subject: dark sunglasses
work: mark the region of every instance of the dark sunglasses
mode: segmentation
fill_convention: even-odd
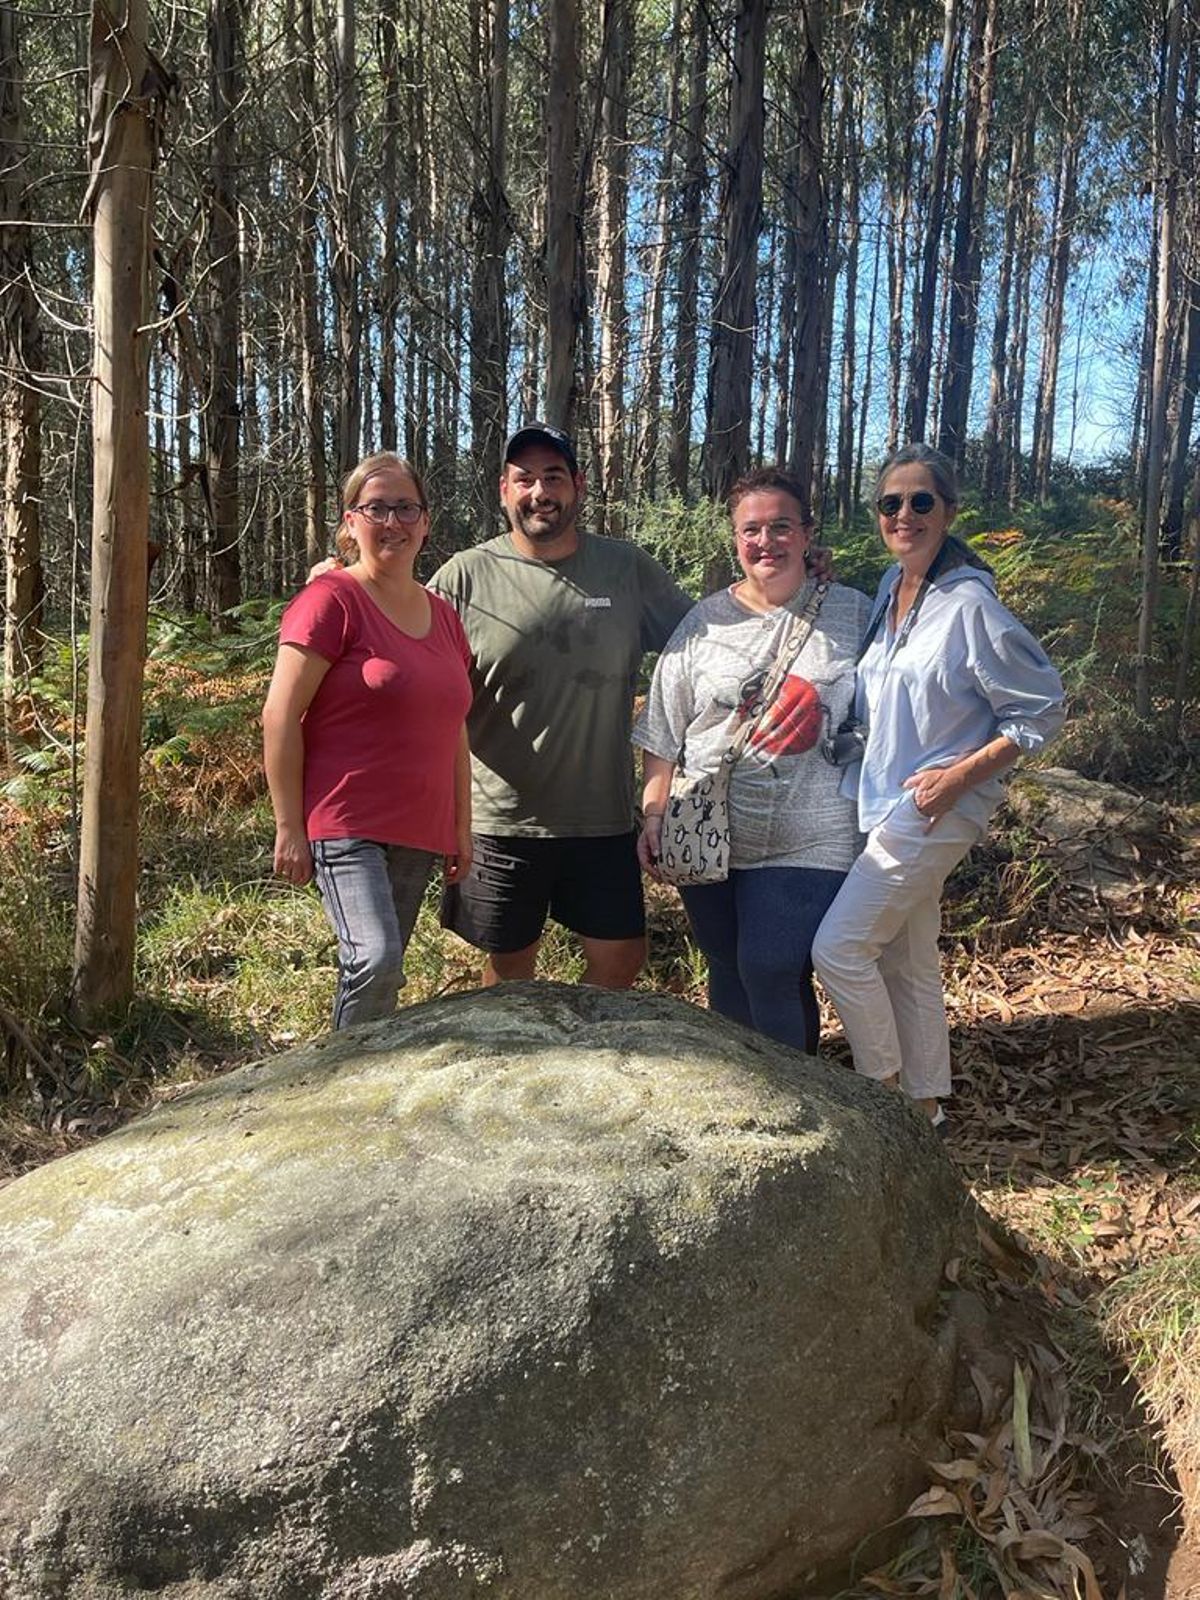
[[[881,495],[877,501],[877,509],[882,516],[889,519],[897,516],[907,502],[913,512],[917,515],[926,515],[933,510],[937,502],[937,495],[929,491],[916,491],[907,496],[894,493]]]

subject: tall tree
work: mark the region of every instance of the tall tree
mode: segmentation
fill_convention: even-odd
[[[926,431],[937,297],[937,276],[947,204],[947,176],[955,82],[960,46],[959,0],[944,0],[944,18],[939,89],[936,108],[918,294],[913,320],[912,342],[905,424],[909,439],[922,439]]]
[[[700,0],[694,2],[686,125],[684,132],[679,225],[680,251],[668,461],[668,475],[673,490],[686,497],[690,481],[692,417],[698,362],[698,293],[702,247],[702,217],[707,177],[705,135],[707,119],[707,84],[709,57],[709,30],[707,10]]]
[[[306,556],[309,566],[325,553],[326,485],[325,425],[322,398],[324,379],[324,353],[317,269],[319,155],[315,124],[301,122],[296,153],[294,201],[299,360],[301,457],[305,491],[304,534]],[[298,11],[296,36],[292,44],[297,103],[303,112],[317,107],[313,0],[295,0]]]
[[[507,196],[507,125],[509,0],[487,0],[478,7],[481,102],[476,141],[476,179],[472,205],[475,259],[472,267],[470,405],[475,501],[484,526],[492,514],[501,467],[507,417],[508,315],[506,292],[506,258],[511,230]]]
[[[628,332],[626,304],[626,222],[629,189],[628,84],[633,41],[632,0],[601,0],[601,88],[599,126],[600,144],[597,168],[597,284],[600,316],[599,429],[605,532],[612,536],[623,533],[623,515],[618,503],[625,498],[625,394]]]
[[[790,101],[794,120],[794,160],[785,188],[785,222],[794,245],[794,303],[789,354],[791,367],[786,464],[809,489],[810,507],[819,492],[814,458],[820,415],[824,412],[825,280],[828,239],[825,200],[822,142],[822,0],[806,0],[797,8]]]
[[[939,447],[961,466],[965,452],[976,335],[985,210],[989,172],[992,111],[998,50],[996,37],[998,0],[974,0],[962,134],[962,156],[949,283],[949,317],[939,422]]]
[[[338,365],[336,446],[339,481],[350,471],[360,455],[362,310],[360,301],[357,112],[357,23],[356,0],[336,0],[334,40],[330,60],[331,96],[329,138],[329,173],[333,249],[331,278],[334,292]]]
[[[1145,493],[1143,502],[1142,583],[1135,676],[1135,703],[1138,716],[1148,720],[1153,708],[1152,698],[1155,633],[1159,580],[1159,542],[1169,374],[1170,334],[1179,194],[1178,103],[1183,0],[1168,0],[1162,36],[1160,88],[1155,121],[1155,201],[1158,229],[1158,272],[1154,360],[1148,400],[1149,420]]]
[[[138,857],[138,786],[146,625],[149,486],[148,433],[148,277],[154,165],[169,80],[147,47],[147,0],[127,0],[117,16],[100,0],[92,0],[90,63],[92,120],[89,131],[90,185],[85,204],[93,220],[93,511],[88,694],[73,992],[76,1008],[87,1019],[128,998],[132,991]]]
[[[723,165],[719,209],[723,245],[721,266],[714,298],[706,412],[707,420],[704,456],[704,488],[712,497],[722,499],[749,461],[749,428],[758,240],[761,219],[764,116],[764,72],[767,0],[740,0],[735,15],[727,147]]]
[[[638,409],[639,420],[634,471],[634,498],[653,498],[656,488],[661,420],[664,341],[664,318],[668,269],[672,252],[672,217],[682,93],[683,39],[683,0],[672,0],[671,26],[668,48],[668,90],[662,150],[657,179],[654,229],[644,319],[643,356]]]
[[[208,504],[211,516],[213,605],[220,627],[232,627],[231,610],[241,603],[239,456],[241,408],[239,398],[239,353],[241,341],[241,260],[239,230],[236,145],[241,73],[241,0],[210,0],[208,11],[211,130],[208,206],[208,230],[212,310],[209,333],[210,365],[209,395],[205,409]]]
[[[1066,0],[1067,29],[1061,115],[1058,126],[1058,154],[1041,329],[1041,361],[1033,424],[1032,465],[1034,491],[1043,502],[1048,498],[1052,463],[1058,378],[1072,248],[1078,211],[1078,181],[1083,132],[1083,87],[1087,70],[1087,13],[1084,0]]]
[[[4,457],[4,550],[6,581],[4,604],[3,731],[6,744],[27,730],[26,686],[41,666],[43,585],[41,545],[41,409],[39,389],[44,361],[42,335],[33,280],[32,236],[26,190],[27,160],[17,8],[0,7],[0,282],[5,288],[0,300],[0,362],[2,366],[2,422]]]
[[[576,282],[578,235],[576,152],[578,104],[577,0],[556,0],[548,7],[548,74],[545,108],[546,165],[545,242],[546,321],[546,421],[570,429],[575,403],[575,351],[580,308]]]

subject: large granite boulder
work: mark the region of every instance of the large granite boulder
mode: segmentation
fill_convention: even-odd
[[[737,1600],[791,1594],[900,1512],[921,1486],[951,1389],[953,1342],[940,1316],[939,1281],[961,1223],[962,1191],[934,1136],[898,1096],[667,998],[545,985],[513,985],[421,1006],[213,1082],[0,1191],[0,1592],[14,1600],[150,1595],[238,1600]]]

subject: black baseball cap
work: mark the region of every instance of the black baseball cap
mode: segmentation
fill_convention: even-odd
[[[529,444],[546,444],[559,453],[568,464],[573,474],[577,474],[579,470],[574,443],[566,432],[541,421],[533,421],[526,424],[511,435],[506,444],[504,458],[506,463],[512,461],[513,457]]]

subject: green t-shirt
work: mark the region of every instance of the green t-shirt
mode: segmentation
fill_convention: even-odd
[[[472,754],[473,828],[480,833],[540,837],[613,836],[633,827],[632,696],[642,653],[661,649],[693,602],[656,561],[635,544],[584,534],[575,553],[556,563],[522,557],[506,533],[450,558],[428,583],[459,612],[473,655],[473,704],[466,723]]]

